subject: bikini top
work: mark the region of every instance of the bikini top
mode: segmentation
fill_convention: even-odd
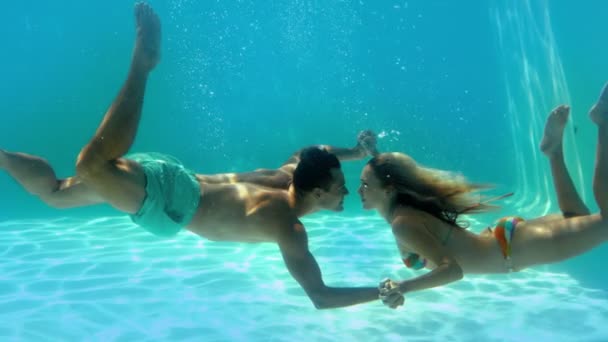
[[[419,270],[427,266],[427,259],[422,257],[418,254],[414,253],[408,253],[402,256],[402,260],[406,267],[416,270]],[[452,226],[442,243],[445,246],[451,235],[453,228]]]
[[[415,253],[408,253],[406,257],[401,259],[402,260],[406,267],[416,270],[422,269],[422,268],[426,267],[427,263],[427,259],[423,258],[419,255]]]

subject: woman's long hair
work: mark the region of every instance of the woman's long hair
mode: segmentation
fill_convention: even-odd
[[[467,222],[457,221],[459,215],[464,213],[475,214],[497,209],[498,207],[482,203],[481,195],[476,192],[493,187],[489,185],[468,183],[462,175],[445,171],[426,168],[419,165],[410,157],[400,152],[379,154],[367,162],[384,187],[392,186],[397,193],[395,202],[393,204],[392,211],[399,204],[412,207],[426,212],[449,224],[463,228],[468,226]]]

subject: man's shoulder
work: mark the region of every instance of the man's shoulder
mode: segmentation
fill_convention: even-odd
[[[278,170],[283,173],[289,175],[293,175],[293,173],[297,167],[298,165],[299,160],[289,160],[281,166]]]
[[[288,191],[280,189],[268,188],[257,188],[258,193],[255,196],[255,200],[258,210],[263,210],[277,219],[282,221],[287,220],[287,221],[297,219],[297,217],[290,203]]]

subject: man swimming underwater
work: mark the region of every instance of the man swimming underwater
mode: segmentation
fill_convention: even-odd
[[[377,300],[379,295],[378,287],[340,288],[326,286],[317,263],[309,249],[306,231],[299,217],[324,209],[338,211],[343,210],[343,199],[348,193],[339,160],[360,159],[367,155],[366,151],[374,149],[375,137],[370,131],[360,134],[356,148],[311,147],[295,153],[283,166],[275,170],[262,170],[239,174],[205,175],[196,174],[185,168],[175,158],[155,153],[126,154],[134,141],[140,120],[147,78],[158,62],[160,53],[161,27],[160,20],[149,5],[139,2],[135,7],[137,32],[131,66],[126,82],[107,112],[93,137],[82,149],[77,159],[75,176],[59,181],[51,167],[43,158],[21,153],[12,153],[0,150],[0,168],[5,170],[28,191],[38,196],[46,203],[55,207],[65,208],[105,203],[130,216],[135,223],[157,235],[173,236],[183,228],[208,239],[218,241],[263,242],[277,243],[289,272],[297,280],[316,307],[320,309],[340,307]]]

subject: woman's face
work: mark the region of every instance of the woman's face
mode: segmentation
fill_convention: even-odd
[[[374,209],[376,208],[387,199],[386,194],[379,180],[369,165],[366,165],[363,169],[361,175],[361,184],[358,190],[358,194],[360,195],[364,209]]]

